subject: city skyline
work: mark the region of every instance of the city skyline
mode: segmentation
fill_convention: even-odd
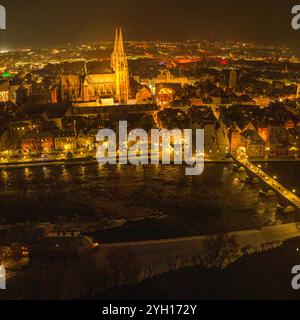
[[[253,1],[241,4],[231,0],[221,4],[214,0],[160,1],[115,0],[63,1],[12,0],[0,3],[0,223],[0,300],[131,299],[260,299],[299,299],[300,281],[299,255],[300,251],[300,56],[298,34],[300,27],[300,6],[290,1]],[[136,306],[130,312],[125,307],[103,311],[101,315],[135,314]],[[166,314],[167,309],[162,304],[161,313]]]
[[[5,6],[7,13],[7,30],[0,31],[0,49],[18,49],[26,47],[40,47],[61,45],[69,42],[74,43],[79,43],[97,41],[107,41],[112,38],[115,27],[122,26],[129,40],[164,40],[175,41],[192,40],[249,41],[288,45],[295,48],[299,43],[298,31],[294,31],[291,27],[291,9],[295,5],[295,1],[253,1],[241,5],[237,1],[229,0],[220,5],[217,1],[201,1],[189,0],[183,3],[166,0],[162,2],[153,0],[150,7],[149,3],[133,0],[101,2],[93,0],[88,0],[88,5],[83,8],[81,1],[67,0],[62,3],[58,1],[7,1],[3,0],[1,4]]]

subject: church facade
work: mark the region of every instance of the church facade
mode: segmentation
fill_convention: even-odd
[[[129,97],[130,90],[128,65],[121,28],[116,29],[114,50],[111,56],[111,60],[110,65],[111,71],[110,73],[96,74],[89,74],[85,64],[84,75],[65,75],[60,78],[58,88],[58,96],[61,101],[70,101],[80,103],[85,103],[93,105],[100,105],[105,103],[114,104],[114,103],[121,104],[127,104]]]

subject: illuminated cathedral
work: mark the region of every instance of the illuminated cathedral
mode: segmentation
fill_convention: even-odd
[[[79,104],[94,105],[104,105],[117,103],[118,104],[127,104],[129,97],[130,86],[129,83],[129,75],[127,58],[125,50],[122,32],[121,28],[117,28],[115,38],[114,50],[111,56],[111,61],[110,63],[111,73],[94,74],[89,74],[85,63],[84,74],[82,75],[67,75],[60,78],[58,95],[61,101],[71,101]]]

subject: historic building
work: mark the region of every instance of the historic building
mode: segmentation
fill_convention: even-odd
[[[116,96],[116,100],[121,103],[127,103],[129,96],[129,76],[127,59],[125,51],[123,39],[122,32],[121,28],[116,30],[114,51],[111,58],[111,68],[115,74]]]
[[[265,157],[266,153],[266,142],[256,129],[254,125],[250,122],[242,129],[235,123],[232,127],[230,131],[231,153],[237,156],[241,150],[244,150],[250,158],[261,158]]]
[[[8,82],[1,84],[0,87],[0,102],[5,102],[9,101],[9,86]]]
[[[129,81],[129,75],[127,58],[124,46],[123,37],[121,28],[116,30],[114,50],[111,57],[111,62],[110,64],[111,72],[100,74],[89,74],[85,64],[84,75],[66,75],[61,77],[58,86],[58,95],[62,101],[71,101],[79,103],[86,103],[87,107],[91,103],[91,106],[98,105],[110,105],[115,103],[122,104],[127,104],[129,97],[130,88]]]

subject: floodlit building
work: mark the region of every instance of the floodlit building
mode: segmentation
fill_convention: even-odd
[[[217,123],[211,124],[205,124],[204,126],[205,140],[204,138],[205,143],[204,148],[206,156],[207,155],[210,157],[224,157],[229,151],[230,144],[228,138],[227,129],[223,122],[219,121],[215,122]]]
[[[121,28],[116,30],[114,51],[112,53],[110,66],[111,70],[107,72],[99,74],[89,74],[85,63],[84,74],[82,75],[65,75],[61,77],[57,88],[58,92],[58,95],[62,101],[73,101],[79,104],[82,103],[86,106],[89,103],[93,103],[93,106],[100,105],[108,99],[110,99],[110,104],[118,103],[119,104],[127,104],[130,92],[129,77],[128,65]]]

